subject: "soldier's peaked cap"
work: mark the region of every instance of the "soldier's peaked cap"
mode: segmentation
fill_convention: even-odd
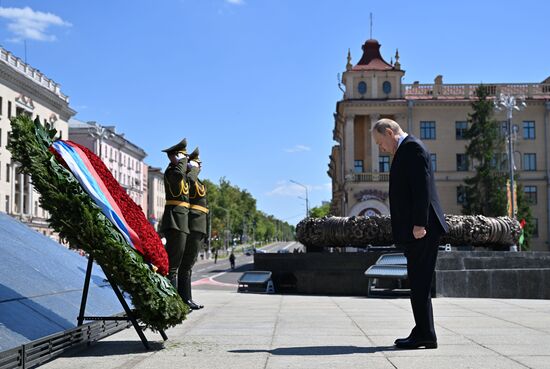
[[[179,142],[179,143],[168,148],[161,151],[168,153],[175,152],[182,152],[186,153],[186,151],[187,141],[185,137],[184,139]]]
[[[190,161],[193,160],[200,163],[201,161],[199,155],[199,147],[195,148],[189,156],[189,159]]]

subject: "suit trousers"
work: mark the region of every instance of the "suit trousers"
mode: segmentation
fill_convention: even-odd
[[[178,292],[184,301],[192,300],[191,283],[192,268],[197,260],[199,250],[205,235],[199,232],[191,231],[187,238],[185,249],[179,268],[178,277]]]
[[[407,269],[411,292],[410,297],[411,304],[416,325],[412,331],[411,336],[418,339],[427,340],[437,340],[434,326],[432,305],[431,298],[431,291],[433,279],[438,252],[438,247],[440,235],[436,234],[430,235],[429,232],[426,236],[411,243],[405,245],[405,255],[407,258]]]
[[[165,231],[166,243],[165,248],[167,252],[169,261],[169,269],[168,278],[176,290],[180,289],[178,283],[179,278],[178,273],[183,260],[185,251],[188,234],[175,229],[169,229]]]

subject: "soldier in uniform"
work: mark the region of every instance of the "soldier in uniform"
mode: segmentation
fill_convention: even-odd
[[[183,260],[179,270],[178,291],[184,300],[192,310],[202,309],[204,306],[193,301],[191,289],[191,280],[192,268],[197,258],[198,253],[205,240],[208,227],[208,211],[205,186],[198,177],[201,169],[202,163],[199,157],[199,150],[197,147],[189,156],[188,171],[187,175],[189,184],[189,200],[190,204],[189,221],[189,228],[190,232],[186,244]]]
[[[161,225],[161,231],[164,235],[166,239],[166,243],[165,247],[169,258],[169,271],[168,278],[174,287],[179,293],[182,289],[179,282],[181,278],[182,265],[186,264],[184,258],[186,243],[189,232],[188,222],[189,206],[189,186],[187,178],[187,173],[188,155],[186,149],[187,143],[185,138],[181,142],[169,148],[162,151],[167,153],[170,163],[166,169],[164,176],[165,196],[166,202]]]

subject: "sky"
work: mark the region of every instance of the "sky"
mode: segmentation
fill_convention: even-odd
[[[370,13],[373,13],[372,36],[382,44],[381,53],[388,62],[399,48],[401,66],[406,72],[403,83],[432,83],[437,74],[443,75],[444,83],[539,82],[550,76],[550,29],[548,25],[550,2],[499,0],[448,2],[444,1],[296,0],[137,0],[131,1],[43,0],[0,0],[0,44],[60,84],[79,120],[115,126],[117,131],[147,152],[146,164],[164,168],[168,162],[162,150],[186,137],[190,149],[200,146],[204,177],[216,182],[223,177],[256,197],[258,209],[295,225],[305,216],[305,189],[291,180],[307,186],[310,208],[331,199],[331,183],[327,173],[331,148],[336,102],[343,97],[337,83],[337,75],[345,70],[348,48],[354,65],[362,55],[361,46],[370,36]]]

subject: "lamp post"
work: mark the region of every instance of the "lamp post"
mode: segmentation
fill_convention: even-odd
[[[89,132],[92,137],[98,139],[99,143],[99,146],[98,155],[102,161],[103,160],[102,155],[102,145],[103,139],[108,139],[113,137],[114,133],[109,129],[100,125],[99,125],[95,122],[87,122],[92,125],[89,129]]]
[[[298,182],[291,179],[290,182],[291,182],[300,186],[304,188],[305,190],[306,198],[305,196],[306,206],[306,217],[309,217],[309,208],[308,191],[307,186],[304,185]]]
[[[512,95],[506,95],[501,93],[494,101],[495,110],[505,110],[507,115],[507,125],[508,155],[510,183],[510,197],[512,218],[515,219],[516,215],[516,211],[514,201],[514,160],[512,122],[513,110],[522,111],[526,106],[524,95],[518,98]]]

